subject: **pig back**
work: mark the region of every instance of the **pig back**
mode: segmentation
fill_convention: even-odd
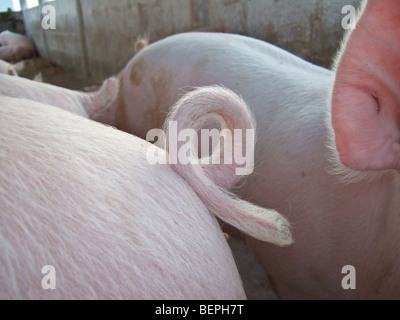
[[[5,299],[239,299],[245,297],[241,282],[232,255],[216,221],[191,189],[172,169],[164,165],[149,165],[146,159],[147,142],[56,108],[27,100],[2,97],[0,104],[0,259],[2,271],[0,278],[0,298]],[[45,290],[46,274],[42,274],[43,266],[54,266],[56,285],[55,290]]]

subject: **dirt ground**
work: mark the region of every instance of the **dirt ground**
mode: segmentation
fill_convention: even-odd
[[[277,297],[270,286],[268,278],[263,269],[249,250],[243,240],[237,238],[231,237],[228,241],[231,248],[244,284],[245,291],[249,300],[277,300]],[[84,79],[76,77],[72,72],[67,72],[52,63],[40,58],[34,58],[23,62],[16,66],[20,76],[29,79],[40,78],[43,82],[75,90],[84,90],[85,87],[102,84],[90,79]]]
[[[66,88],[76,90],[82,90],[86,87],[94,85],[100,85],[101,83],[96,82],[90,79],[86,79],[78,77],[72,72],[69,72],[64,70],[58,66],[48,61],[38,57],[26,60],[25,60],[14,65],[20,77],[28,78],[32,80],[36,78],[41,78],[41,81],[47,83]]]

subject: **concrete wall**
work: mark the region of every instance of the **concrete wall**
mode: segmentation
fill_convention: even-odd
[[[219,19],[223,21],[228,32],[243,34],[273,43],[307,60],[320,65],[329,66],[344,31],[341,26],[342,15],[341,8],[347,4],[358,5],[360,0],[187,0],[59,0],[49,3],[56,8],[57,30],[43,30],[41,26],[42,15],[40,8],[35,8],[24,10],[25,25],[28,33],[34,38],[41,55],[67,69],[71,69],[81,76],[89,76],[95,79],[102,79],[119,72],[134,54],[134,44],[138,36],[147,33],[153,42],[173,34],[205,27],[217,27]]]

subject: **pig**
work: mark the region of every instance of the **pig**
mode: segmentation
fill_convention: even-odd
[[[68,89],[48,84],[30,80],[23,78],[13,78],[0,74],[0,95],[17,98],[23,98],[44,104],[55,106],[84,117],[89,118],[101,122],[107,122],[103,120],[104,114],[103,110],[114,109],[109,105],[115,105],[118,97],[118,79],[114,77],[110,77],[104,81],[102,86],[95,92],[82,92]]]
[[[238,222],[237,226],[256,237],[280,245],[290,244],[291,238],[288,222],[275,211],[261,208],[234,197],[220,186],[233,184],[238,178],[226,166],[197,168],[195,173],[185,175],[186,181],[178,174],[180,165],[172,166],[151,163],[156,155],[149,152],[151,144],[139,138],[90,120],[58,107],[22,98],[1,96],[0,103],[0,266],[0,299],[245,299],[243,287],[228,245],[214,216]],[[254,122],[244,101],[227,89],[212,87],[200,89],[190,93],[174,106],[175,114],[169,119],[180,122],[183,115],[189,113],[194,116],[192,123],[186,121],[189,127],[195,127],[197,119],[214,116],[209,111],[215,111],[231,131],[234,128],[251,129]],[[157,148],[158,156],[166,154],[164,150]],[[214,100],[213,108],[202,108]],[[224,174],[214,175],[220,169]],[[203,196],[208,192],[209,198]]]
[[[144,35],[139,37],[138,38],[135,43],[135,52],[136,54],[143,50],[145,48],[150,44],[149,36],[148,35]]]
[[[0,74],[5,74],[13,76],[18,76],[18,74],[14,67],[10,64],[0,59]]]
[[[105,122],[122,130],[144,138],[150,129],[162,126],[170,106],[193,87],[221,84],[243,97],[254,114],[258,126],[255,156],[255,172],[232,189],[237,195],[262,207],[273,208],[290,220],[294,239],[293,246],[281,248],[247,237],[249,246],[268,274],[276,292],[283,299],[400,299],[400,232],[399,115],[398,104],[399,62],[397,58],[400,5],[396,0],[362,2],[356,31],[347,35],[335,69],[329,70],[309,63],[283,50],[262,41],[238,35],[226,34],[191,33],[175,35],[150,45],[131,60],[119,75],[118,102],[103,112]],[[355,268],[355,290],[344,286],[347,265]]]
[[[14,69],[16,70],[18,74],[21,74],[26,66],[26,61],[20,61],[20,62],[13,64]]]
[[[33,49],[34,51],[35,47],[32,41],[24,35],[12,32],[8,30],[6,30],[0,33],[0,45],[3,46],[23,46],[29,48]]]
[[[0,59],[10,62],[17,62],[29,58],[33,57],[35,54],[35,46],[32,41],[23,35],[11,32],[7,30],[0,33]]]

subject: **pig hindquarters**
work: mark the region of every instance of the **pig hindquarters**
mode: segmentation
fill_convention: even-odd
[[[143,140],[52,106],[24,99],[2,96],[0,102],[0,258],[2,271],[0,277],[0,299],[241,299],[245,297],[233,258],[216,219],[207,211],[208,203],[203,203],[185,181],[167,165],[150,165],[146,158],[150,144]],[[55,290],[43,289],[42,282],[45,275],[41,273],[44,266],[53,266],[55,270]],[[269,212],[248,204],[246,209],[262,223]],[[215,195],[217,202],[225,203],[230,196],[221,189]],[[240,220],[243,208],[229,213]],[[219,216],[224,208],[217,205],[212,211]],[[191,102],[188,106],[201,113],[201,108]],[[271,222],[264,230],[277,228]],[[194,95],[193,101],[203,99],[198,95]],[[228,91],[217,91],[221,94],[230,95]],[[246,109],[238,114],[243,117]],[[160,148],[158,154],[166,154]],[[203,185],[205,191],[211,185]]]

